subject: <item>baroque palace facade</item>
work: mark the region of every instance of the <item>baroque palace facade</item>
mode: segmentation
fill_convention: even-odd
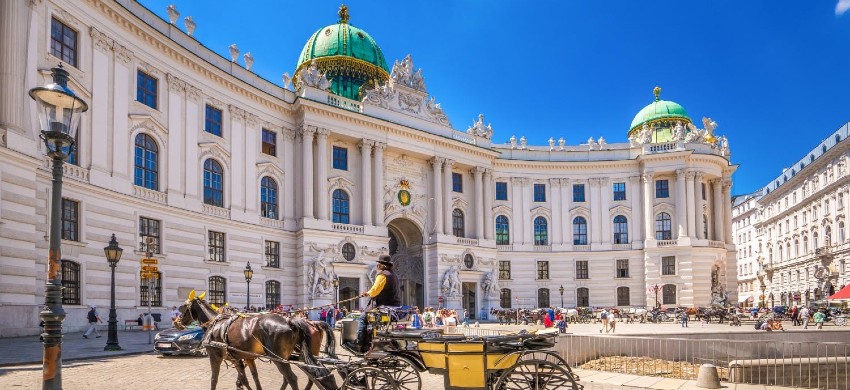
[[[150,296],[156,311],[165,312],[193,290],[206,291],[210,302],[245,306],[247,287],[242,271],[249,262],[254,270],[250,299],[252,306],[311,306],[330,303],[337,292],[343,300],[369,287],[377,255],[391,253],[401,278],[405,304],[464,308],[473,319],[485,318],[489,309],[501,307],[571,306],[703,306],[737,300],[735,253],[731,224],[730,177],[734,170],[726,138],[714,134],[715,123],[703,117],[703,129],[694,125],[681,105],[655,97],[626,128],[627,142],[610,144],[603,138],[574,145],[553,138],[544,146],[529,146],[524,137],[501,144],[493,142],[494,129],[480,115],[466,130],[456,130],[437,102],[427,93],[424,78],[408,56],[389,67],[378,45],[366,32],[350,24],[346,7],[341,8],[338,22],[319,29],[308,40],[292,77],[277,85],[250,72],[253,59],[232,46],[229,59],[212,52],[192,37],[194,22],[170,8],[168,22],[132,0],[0,1],[2,92],[0,103],[0,335],[36,334],[46,266],[50,174],[28,90],[49,80],[51,67],[62,61],[72,77],[70,86],[92,107],[83,117],[77,149],[65,167],[62,242],[65,329],[81,329],[88,305],[108,305],[110,272],[102,250],[114,232],[125,251],[116,271],[118,319],[136,318]],[[140,260],[148,250],[158,259],[160,278],[150,290],[140,282]]]
[[[779,305],[824,304],[827,297],[850,283],[850,225],[847,221],[847,213],[850,208],[850,185],[848,178],[848,165],[850,161],[850,143],[846,140],[850,133],[850,122],[835,131],[769,183],[754,193],[735,198],[733,213],[733,233],[737,249],[739,301],[756,307],[763,302],[769,306]]]

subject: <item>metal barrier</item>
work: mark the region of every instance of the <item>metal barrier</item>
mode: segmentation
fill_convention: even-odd
[[[850,356],[850,344],[837,342],[792,342],[772,340],[735,340],[668,338],[622,336],[611,337],[586,335],[566,335],[561,338],[555,348],[572,367],[637,375],[692,380],[696,379],[700,365],[708,363],[717,366],[722,381],[734,383],[757,384],[807,388],[836,389],[850,389]]]

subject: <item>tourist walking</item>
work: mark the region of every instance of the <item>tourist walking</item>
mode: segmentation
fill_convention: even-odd
[[[90,306],[90,310],[87,314],[87,318],[89,323],[89,327],[87,331],[83,335],[84,338],[86,338],[94,332],[96,334],[96,338],[100,338],[101,336],[97,327],[98,323],[102,323],[98,313],[96,311],[96,305]]]
[[[790,312],[790,314],[792,322],[792,326],[798,326],[799,324],[799,314],[797,306],[793,306]]]
[[[802,321],[803,329],[807,329],[809,320],[809,311],[808,307],[804,306],[800,309],[798,316],[800,316],[799,317],[798,321]]]
[[[609,321],[608,319],[609,315],[608,311],[604,308],[600,313],[600,319],[602,323],[602,329],[598,330],[601,334],[604,330],[606,334],[609,330],[609,324],[608,326]]]
[[[826,317],[825,310],[826,309],[822,308],[820,309],[814,313],[813,317],[814,321],[817,326],[816,328],[818,329],[822,329],[824,321]]]
[[[683,309],[680,309],[681,322],[681,326],[684,327],[688,327],[689,317],[687,310]]]
[[[612,312],[608,317],[608,325],[612,334],[615,332],[616,324],[618,321],[617,316]]]

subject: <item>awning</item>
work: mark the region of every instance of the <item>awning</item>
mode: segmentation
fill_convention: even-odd
[[[743,296],[739,296],[739,303],[748,302],[752,302],[754,298],[752,296],[748,295],[741,295]]]
[[[849,284],[828,298],[830,300],[846,300],[850,299],[850,284]]]

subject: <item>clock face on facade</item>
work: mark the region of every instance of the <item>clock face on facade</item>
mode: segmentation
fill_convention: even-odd
[[[464,258],[463,263],[466,269],[472,269],[474,265],[474,259],[471,254],[466,254]]]

